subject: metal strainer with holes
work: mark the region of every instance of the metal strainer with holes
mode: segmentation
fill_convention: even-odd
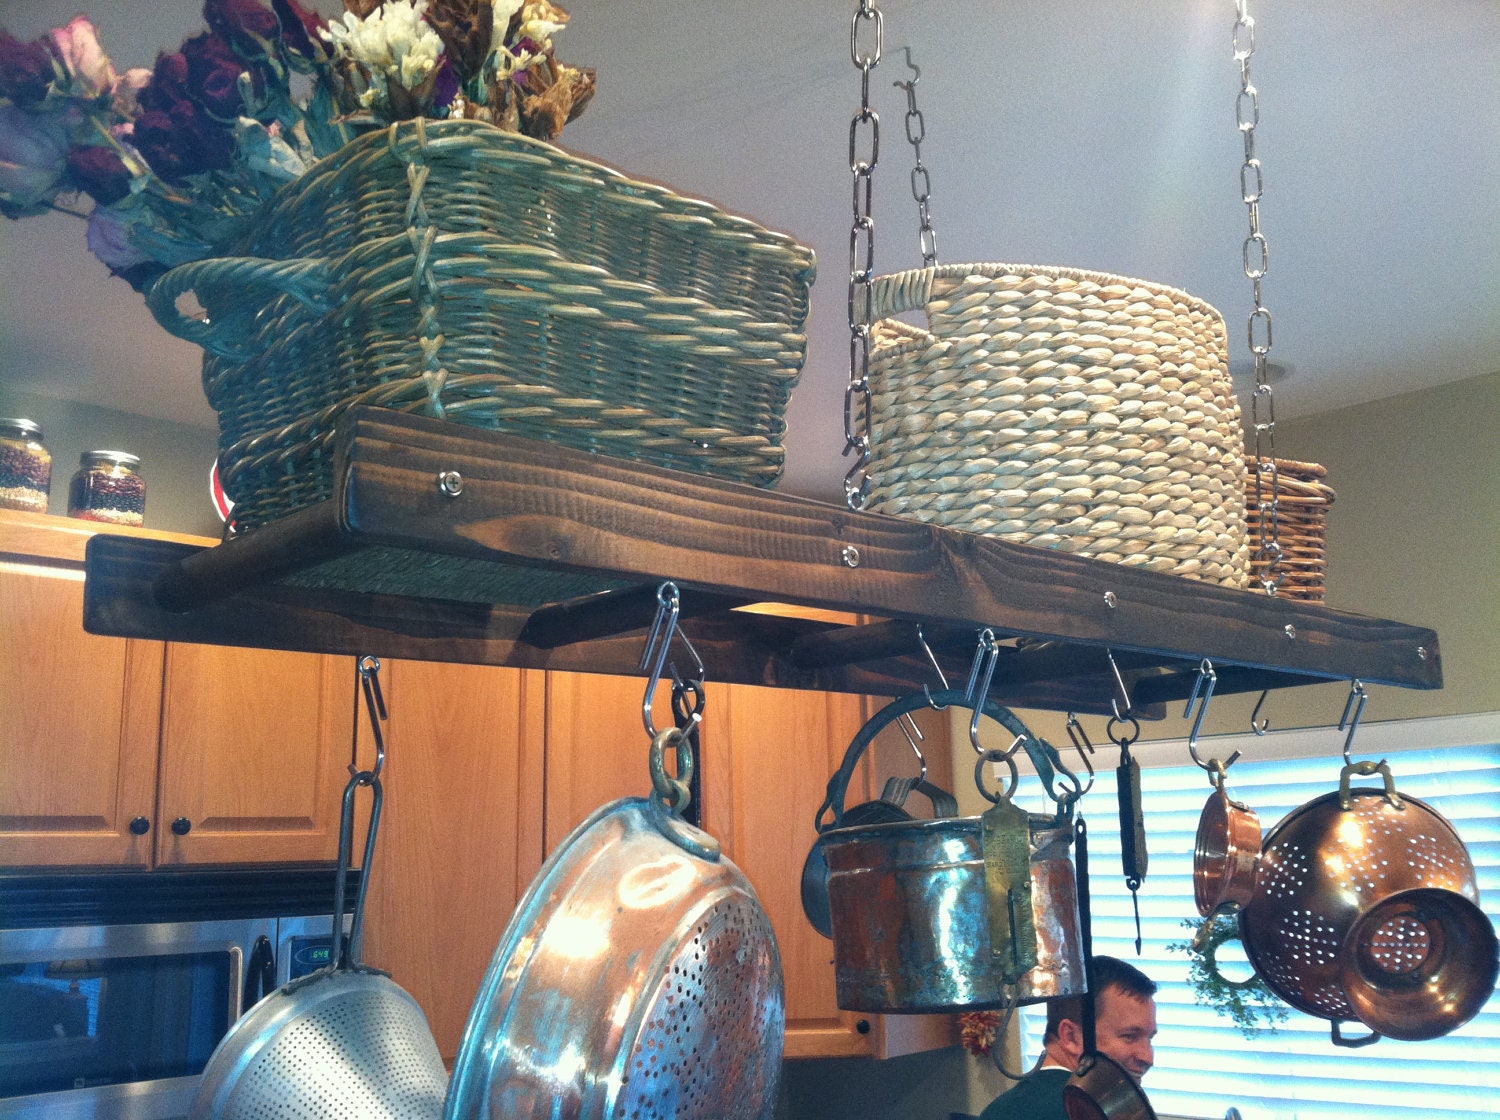
[[[190,1120],[433,1120],[441,1114],[447,1083],[446,1071],[424,1013],[414,999],[384,973],[359,962],[364,910],[383,798],[380,776],[385,752],[379,721],[384,715],[378,684],[379,661],[365,656],[358,666],[377,746],[375,770],[352,772],[343,797],[329,965],[282,987],[259,1002],[238,1020],[211,1054],[190,1111]],[[361,877],[347,944],[343,935],[344,898],[351,858],[355,791],[369,785],[373,795]]]
[[[1473,861],[1452,826],[1429,805],[1398,793],[1385,763],[1344,766],[1339,792],[1323,795],[1293,811],[1266,835],[1251,901],[1240,913],[1242,940],[1250,962],[1273,991],[1294,1008],[1334,1022],[1336,1042],[1338,1021],[1361,1021],[1380,1034],[1411,1040],[1439,1037],[1473,1017],[1493,991],[1497,972],[1495,934],[1479,906]],[[1385,789],[1350,788],[1352,774],[1383,774]]]
[[[576,828],[550,857],[527,892],[500,942],[469,1018],[447,1101],[446,1120],[616,1120],[724,1120],[768,1118],[774,1113],[785,1032],[784,988],[781,961],[769,920],[745,875],[720,852],[717,842],[652,799],[631,798],[604,805]]]

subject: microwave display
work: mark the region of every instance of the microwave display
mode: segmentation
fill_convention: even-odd
[[[6,966],[0,974],[0,1098],[199,1074],[233,1018],[231,978],[238,972],[232,951],[214,951],[38,961]]]

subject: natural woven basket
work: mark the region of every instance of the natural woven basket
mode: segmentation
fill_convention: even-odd
[[[1072,269],[989,263],[939,266],[880,277],[874,282],[874,347],[869,364],[872,399],[871,509],[1231,586],[1246,584],[1245,464],[1239,405],[1231,389],[1223,318],[1211,306],[1181,291],[1145,281]],[[921,329],[888,316],[924,310],[930,329]]]
[[[1275,462],[1279,478],[1277,508],[1278,539],[1281,549],[1280,572],[1283,578],[1277,590],[1277,596],[1306,601],[1323,601],[1326,594],[1328,516],[1337,493],[1326,483],[1327,469],[1321,465],[1277,458]],[[1252,456],[1248,461],[1246,492],[1251,576],[1254,583],[1269,563],[1269,558],[1257,559],[1255,555],[1262,545],[1265,523],[1270,519],[1257,508],[1256,461]]]
[[[148,304],[166,328],[205,347],[204,388],[220,419],[220,473],[240,528],[253,527],[324,498],[330,491],[329,442],[336,417],[353,404],[379,405],[765,486],[777,479],[783,463],[784,410],[802,367],[813,253],[783,235],[537,141],[478,122],[414,120],[359,137],[279,192],[231,255],[178,266],[147,292]],[[191,291],[208,318],[183,315],[177,300]]]

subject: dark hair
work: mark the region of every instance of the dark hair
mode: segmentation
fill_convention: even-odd
[[[1151,999],[1157,992],[1159,986],[1135,966],[1111,956],[1095,955],[1090,961],[1096,997],[1112,987],[1140,999]],[[1059,1024],[1066,1019],[1082,1024],[1083,1010],[1082,996],[1068,996],[1049,1001],[1044,1042],[1057,1038]]]

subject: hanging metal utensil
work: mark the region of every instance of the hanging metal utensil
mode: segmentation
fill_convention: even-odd
[[[1129,694],[1112,652],[1107,651],[1118,697],[1111,700],[1114,713],[1107,726],[1107,735],[1121,749],[1120,762],[1116,770],[1122,867],[1127,887],[1131,891],[1136,932],[1135,947],[1137,954],[1141,953],[1143,944],[1140,919],[1138,892],[1146,876],[1149,857],[1147,847],[1142,804],[1141,776],[1139,762],[1130,754],[1130,747],[1140,736],[1140,722],[1132,715]]]
[[[769,1120],[775,1111],[785,1031],[785,999],[782,963],[770,922],[752,886],[712,836],[683,820],[695,764],[682,726],[654,727],[650,705],[675,638],[691,653],[699,688],[703,667],[677,628],[677,588],[668,582],[658,590],[659,608],[644,662],[650,670],[642,719],[651,735],[652,796],[619,800],[598,809],[559,845],[533,881],[499,942],[468,1021],[444,1115],[449,1120],[612,1120],[618,1117],[672,1117],[676,1120]],[[665,765],[668,750],[675,757],[675,773]],[[702,714],[683,708],[691,723]]]
[[[271,1116],[357,1116],[374,1120],[433,1120],[441,1114],[449,1079],[421,1006],[382,971],[360,963],[364,910],[383,799],[380,775],[386,752],[381,726],[386,714],[378,682],[379,660],[366,656],[359,660],[359,680],[378,749],[373,771],[352,770],[343,797],[330,964],[275,991],[244,1015],[220,1042],[207,1063],[190,1112],[191,1120],[256,1120]],[[349,938],[345,941],[343,926],[345,889],[351,863],[355,791],[367,787],[373,792],[370,821]]]

